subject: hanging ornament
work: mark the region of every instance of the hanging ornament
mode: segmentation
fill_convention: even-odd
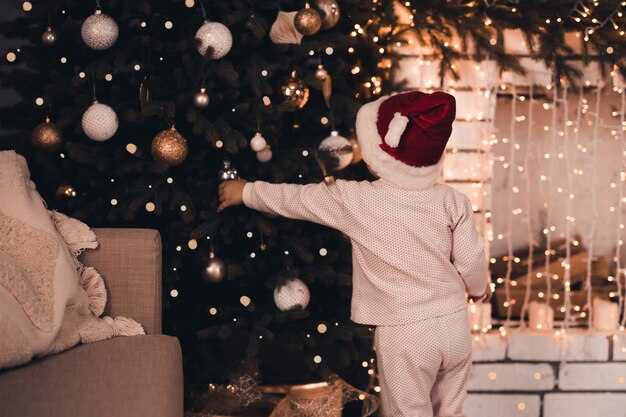
[[[202,270],[202,275],[204,280],[208,283],[217,283],[221,282],[224,278],[226,274],[226,268],[224,262],[220,259],[216,257],[213,251],[211,251],[208,261],[206,265]]]
[[[301,33],[296,30],[294,23],[294,19],[297,12],[287,12],[279,11],[275,20],[271,27],[269,35],[272,42],[276,44],[300,44],[303,37]]]
[[[45,152],[54,152],[62,145],[62,133],[55,124],[51,122],[49,117],[46,117],[45,121],[34,128],[31,137],[32,144],[37,150]]]
[[[256,155],[259,162],[265,163],[269,162],[272,158],[273,154],[270,147],[268,145],[266,148],[258,152],[257,153]]]
[[[284,311],[288,311],[298,309],[306,309],[310,300],[310,293],[307,285],[301,280],[296,277],[289,279],[281,285],[277,286],[274,291],[274,301],[279,310]]]
[[[43,44],[50,46],[55,44],[57,40],[56,32],[53,30],[51,26],[48,26],[46,30],[42,35],[42,40]]]
[[[318,32],[322,25],[322,21],[320,15],[316,10],[312,9],[308,3],[306,3],[305,8],[297,12],[294,18],[294,25],[297,30],[301,33],[306,36],[310,36]]]
[[[218,176],[221,181],[235,180],[239,179],[238,171],[232,165],[229,159],[224,159],[222,167],[219,172]]]
[[[340,11],[339,6],[336,0],[314,0],[314,4],[320,11],[322,22],[322,29],[326,30],[331,28],[335,26],[338,22],[340,17]]]
[[[250,140],[250,146],[253,151],[258,152],[263,151],[267,146],[267,142],[260,132],[257,132],[254,137]]]
[[[141,82],[139,90],[139,99],[141,104],[144,104],[150,101],[150,80],[148,75],[145,75]]]
[[[163,130],[155,136],[152,142],[151,149],[152,154],[155,160],[160,163],[163,163],[169,166],[176,166],[183,162],[188,153],[188,144],[186,139],[172,126],[170,129]]]
[[[339,135],[337,131],[332,131],[330,136],[324,139],[319,145],[317,153],[326,170],[330,171],[343,169],[349,165],[353,159],[353,146],[348,139]]]
[[[202,87],[199,92],[194,95],[194,97],[193,102],[195,107],[200,108],[204,108],[208,107],[209,103],[209,97],[207,93],[206,92],[206,88]]]
[[[355,164],[361,161],[362,160],[362,156],[359,141],[355,138],[353,138],[349,140],[352,146],[353,154],[351,164]]]
[[[202,56],[206,56],[212,59],[219,59],[225,56],[231,49],[233,42],[232,34],[226,26],[218,22],[212,22],[206,21],[198,30],[195,35],[196,45],[197,50]]]
[[[84,112],[82,119],[82,129],[89,138],[96,141],[105,141],[111,138],[116,132],[118,128],[118,118],[116,113],[110,106],[96,102],[98,100],[94,100],[93,104]]]
[[[286,83],[281,86],[281,92],[284,98],[284,103],[293,110],[304,107],[308,101],[309,91],[303,81],[297,78],[296,71],[292,71],[290,79]]]
[[[315,72],[315,77],[317,80],[324,81],[328,76],[328,72],[327,72],[322,64],[319,64],[317,69]]]
[[[104,50],[109,48],[116,42],[119,33],[118,26],[114,19],[107,15],[102,13],[98,7],[94,14],[85,19],[81,27],[81,36],[86,45],[90,48],[96,50]]]

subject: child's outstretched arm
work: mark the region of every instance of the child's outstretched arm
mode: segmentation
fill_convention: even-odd
[[[324,183],[303,185],[291,184],[272,184],[261,181],[250,183],[243,181],[228,181],[221,184],[219,189],[220,199],[219,212],[230,206],[244,203],[247,207],[261,211],[275,214],[290,218],[309,221],[335,228],[341,231],[347,219],[345,207],[346,198],[342,194],[342,190],[349,186],[347,181],[338,181],[330,186]]]
[[[477,301],[484,299],[487,301],[491,298],[491,292],[489,275],[483,240],[477,231],[473,219],[473,211],[471,203],[468,197],[464,196],[464,200],[461,214],[452,232],[452,261],[459,274],[464,282],[470,299]]]

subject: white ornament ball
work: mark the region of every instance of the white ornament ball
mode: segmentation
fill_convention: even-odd
[[[261,134],[262,133],[257,132],[254,137],[250,140],[250,146],[252,150],[256,152],[260,152],[267,148],[267,143],[265,139]]]
[[[274,301],[277,307],[282,311],[287,311],[300,308],[305,310],[308,305],[310,300],[310,293],[307,285],[303,281],[298,278],[290,278],[284,285],[276,287],[274,291]]]
[[[256,153],[258,161],[262,163],[266,163],[270,161],[272,159],[273,155],[270,147],[269,146],[264,149]]]
[[[207,56],[213,59],[219,59],[225,56],[231,49],[233,42],[232,35],[228,27],[218,22],[210,22],[206,21],[197,31],[195,37],[198,52],[203,56]]]
[[[327,158],[332,161],[327,165],[332,165],[332,169],[339,170],[343,169],[349,165],[353,158],[353,150],[352,143],[344,137],[339,135],[337,131],[332,131],[330,136],[324,139],[320,144],[318,148],[321,153]]]
[[[93,101],[95,102],[84,112],[82,119],[82,129],[89,138],[96,141],[105,141],[111,138],[116,132],[118,128],[118,118],[116,113],[110,106]]]
[[[104,50],[109,48],[116,42],[119,33],[118,26],[114,19],[98,10],[94,14],[88,17],[83,23],[81,29],[81,36],[86,45],[90,48],[96,50]]]

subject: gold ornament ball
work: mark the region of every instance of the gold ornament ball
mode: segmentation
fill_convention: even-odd
[[[188,147],[187,140],[173,127],[157,134],[153,140],[151,148],[152,155],[157,162],[164,163],[170,166],[176,166],[183,162],[188,153]]]
[[[302,80],[298,79],[295,71],[293,71],[289,80],[281,86],[281,92],[284,98],[284,103],[293,109],[304,107],[308,101],[309,94],[309,90]]]
[[[297,31],[306,36],[310,36],[318,32],[322,26],[322,20],[320,14],[315,10],[308,7],[298,11],[294,18],[294,25]]]
[[[51,123],[48,117],[45,122],[38,125],[34,128],[31,136],[32,144],[37,150],[45,152],[53,152],[60,148],[62,141],[62,133],[54,123]]]
[[[42,34],[42,42],[46,45],[50,46],[55,44],[57,40],[55,31],[49,26],[48,26],[46,31]]]
[[[226,267],[223,261],[212,254],[211,253],[211,257],[202,271],[202,275],[204,280],[209,283],[217,283],[221,282],[224,278],[226,274]]]
[[[195,94],[193,101],[195,107],[200,108],[204,108],[208,107],[209,103],[209,97],[207,93],[205,88],[201,88],[199,92]]]
[[[331,28],[335,26],[338,22],[340,17],[340,9],[338,4],[336,0],[314,0],[315,6],[321,11],[322,25],[322,29],[326,30]]]

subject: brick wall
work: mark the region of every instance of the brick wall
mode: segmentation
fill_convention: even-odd
[[[505,338],[497,332],[483,334],[474,338],[474,365],[469,386],[469,394],[465,406],[466,417],[626,417],[626,336],[583,330],[569,330],[567,334],[557,336],[553,333],[542,333],[524,330],[510,331]]]

